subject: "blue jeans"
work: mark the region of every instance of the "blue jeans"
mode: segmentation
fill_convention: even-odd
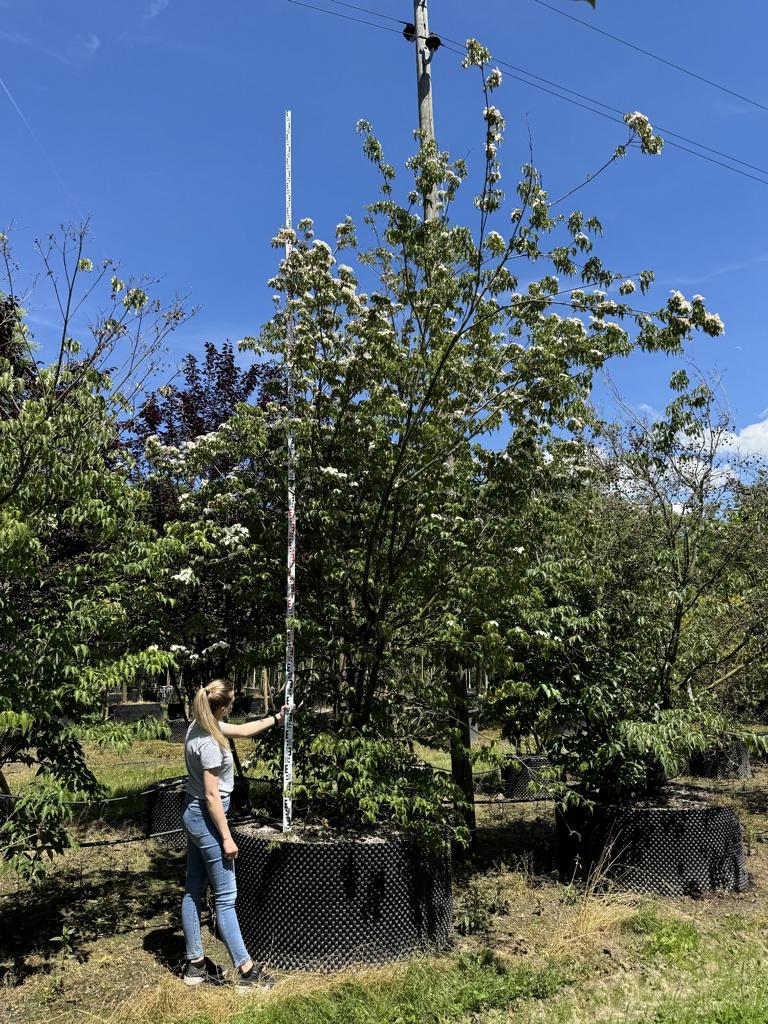
[[[187,871],[184,897],[182,903],[182,922],[188,959],[193,960],[203,956],[200,919],[201,899],[209,880],[213,891],[217,926],[235,967],[239,967],[250,959],[243,941],[235,909],[237,891],[234,859],[224,857],[221,837],[207,810],[205,801],[186,794],[184,798],[183,823],[188,838]],[[230,798],[222,797],[225,813],[228,808]]]

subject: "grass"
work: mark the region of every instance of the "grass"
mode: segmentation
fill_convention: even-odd
[[[692,922],[663,915],[654,907],[647,907],[630,917],[624,922],[624,926],[628,931],[644,937],[643,952],[650,958],[660,956],[673,960],[680,960],[698,950],[700,939],[699,931]]]
[[[490,954],[462,954],[439,961],[417,959],[404,966],[366,972],[342,981],[298,977],[283,990],[257,1000],[227,1017],[228,1024],[455,1024],[495,1007],[509,1009],[526,1000],[547,998],[566,982],[562,973],[555,967],[505,964]],[[178,1015],[178,999],[170,1002],[162,992],[146,999],[142,1005],[131,1005],[130,1020],[136,1024],[189,1024],[219,1024],[220,1005],[209,1005],[193,1018]]]
[[[508,741],[502,738],[498,728],[483,725],[480,736],[481,742],[474,750],[479,756],[476,766],[477,770],[496,766],[496,764],[483,760],[481,754],[482,747],[492,748],[496,754],[504,753],[512,749]],[[451,760],[449,751],[426,746],[419,743],[414,743],[414,752],[418,758],[436,768],[449,771],[451,767]]]
[[[479,806],[479,836],[472,857],[458,866],[456,889],[456,923],[462,927],[453,951],[444,957],[323,977],[297,974],[282,977],[273,992],[244,1000],[230,989],[186,989],[174,973],[184,955],[178,919],[183,856],[146,843],[70,851],[54,863],[49,878],[31,890],[0,874],[0,1020],[9,1024],[292,1024],[509,1024],[699,1024],[767,1024],[768,1012],[768,844],[763,842],[768,795],[768,769],[760,769],[757,778],[745,783],[702,783],[715,799],[735,803],[754,837],[748,867],[756,885],[751,893],[652,901],[595,885],[583,887],[560,885],[553,872],[551,804]],[[87,751],[97,776],[112,793],[140,793],[152,780],[181,774],[181,746],[157,741],[140,743],[124,758],[99,748]],[[106,805],[104,814],[79,826],[82,840],[141,831],[117,804]],[[206,933],[206,951],[222,962],[227,957],[219,942]],[[427,751],[431,760],[446,756]]]

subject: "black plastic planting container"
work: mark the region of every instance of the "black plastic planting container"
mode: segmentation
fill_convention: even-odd
[[[743,891],[749,886],[740,821],[733,807],[692,801],[686,806],[588,806],[581,804],[556,808],[556,861],[562,881],[604,878],[630,890],[668,895],[700,895],[718,890]]]
[[[690,762],[690,774],[695,777],[727,780],[752,778],[752,770],[749,750],[742,741],[733,742],[715,746],[692,756]]]
[[[452,879],[450,850],[445,846],[433,852],[402,836],[385,834],[352,836],[328,830],[313,832],[298,829],[286,835],[265,827],[243,826],[231,830],[239,849],[237,865],[238,894],[237,911],[246,945],[253,959],[283,970],[334,971],[357,963],[378,964],[393,961],[418,952],[435,952],[447,948],[452,936]]]

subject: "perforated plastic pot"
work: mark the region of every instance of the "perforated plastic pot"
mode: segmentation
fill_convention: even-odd
[[[170,729],[169,741],[174,742],[184,742],[189,724],[183,719],[173,719],[168,722]]]
[[[162,709],[160,704],[156,702],[148,702],[146,703],[127,703],[114,705],[109,708],[109,715],[112,720],[119,722],[129,723],[139,721],[146,718],[159,718],[163,717]]]
[[[692,755],[690,762],[690,774],[695,777],[718,779],[742,779],[751,778],[752,770],[749,750],[742,741],[736,741],[722,745],[717,745],[705,751]]]
[[[298,829],[287,835],[265,827],[243,826],[231,830],[239,849],[237,865],[238,895],[237,910],[246,946],[254,959],[281,970],[298,969],[332,971],[357,963],[386,963],[417,952],[443,950],[451,942],[453,914],[450,853],[447,847],[432,853],[402,836],[382,834],[357,837],[326,830],[312,834]]]
[[[596,806],[592,808],[581,805],[556,808],[556,860],[561,879],[567,883],[574,879],[584,880],[595,872],[629,890],[666,895],[700,895],[718,890],[743,891],[749,886],[740,821],[734,808],[690,801],[687,806]]]
[[[232,709],[232,715],[241,717],[253,714],[253,715],[262,716],[264,712],[264,703],[263,698],[255,698],[249,695],[240,695],[235,698]]]
[[[186,848],[186,835],[183,831],[182,809],[187,777],[183,776],[158,782],[151,787],[147,800],[147,810],[145,829],[147,836],[158,836],[155,841],[166,848],[180,850]],[[161,834],[182,830],[170,835]]]
[[[182,813],[187,777],[183,776],[159,782],[151,787],[148,797],[147,814],[145,827],[147,836],[159,836],[156,840],[162,845],[172,849],[183,849],[186,845],[186,835],[183,831],[178,834],[168,835],[162,834],[183,829]],[[236,777],[230,803],[228,815],[231,821],[236,821],[251,815],[248,778]]]
[[[20,729],[10,729],[8,730],[0,731],[0,764],[11,762],[15,755],[28,746],[28,742]]]
[[[0,793],[0,822],[4,822],[12,813],[16,801],[10,796]]]
[[[501,767],[502,789],[506,798],[523,802],[551,799],[546,780],[542,778],[541,771],[550,767],[550,760],[545,755],[525,755],[518,758],[511,759]]]

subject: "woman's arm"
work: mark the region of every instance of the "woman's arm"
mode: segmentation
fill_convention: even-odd
[[[232,839],[218,787],[219,782],[218,773],[206,768],[203,773],[206,804],[208,812],[216,827],[222,840],[223,852],[227,858],[236,858],[238,854],[238,848]]]
[[[271,728],[283,720],[285,708],[282,708],[280,712],[263,719],[240,725],[233,725],[222,721],[219,726],[226,737],[238,738],[253,737]]]

